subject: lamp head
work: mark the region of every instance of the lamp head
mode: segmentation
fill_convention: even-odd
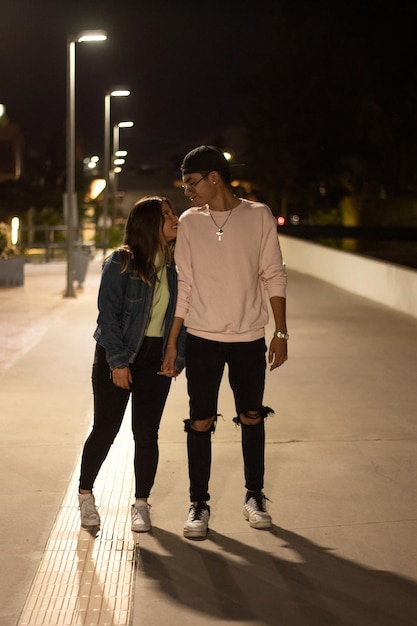
[[[125,90],[119,89],[121,90],[114,90],[108,94],[112,97],[123,97],[131,95],[129,90]]]
[[[74,40],[79,43],[84,42],[95,42],[104,41],[107,39],[107,35],[106,31],[100,30],[88,30],[80,32]]]

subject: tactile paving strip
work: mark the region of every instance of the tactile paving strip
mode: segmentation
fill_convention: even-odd
[[[102,525],[100,529],[85,530],[80,527],[80,522],[77,497],[79,473],[78,463],[51,534],[17,626],[57,626],[72,625],[95,626],[128,626],[132,610],[134,583],[136,539],[130,528],[130,509],[134,494],[133,471],[133,440],[130,425],[130,408],[129,404],[122,427],[99,474],[94,491],[100,514]]]

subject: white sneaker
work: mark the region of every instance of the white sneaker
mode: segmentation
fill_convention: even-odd
[[[148,532],[151,528],[151,523],[149,509],[150,511],[150,506],[147,502],[143,501],[139,501],[139,503],[132,505],[131,510],[131,515],[132,523],[131,530],[135,532]]]
[[[266,508],[266,501],[267,499],[262,492],[248,492],[246,496],[246,501],[243,509],[243,513],[252,528],[260,529],[271,528],[272,526],[272,519]]]
[[[78,495],[79,502],[79,506],[81,518],[81,525],[86,527],[93,526],[99,526],[101,522],[100,521],[100,517],[97,508],[95,504],[95,499],[93,494],[88,494],[88,498],[81,494]]]
[[[188,517],[183,528],[183,536],[189,538],[199,538],[206,537],[208,530],[208,523],[210,515],[210,507],[203,502],[193,502],[190,507]]]

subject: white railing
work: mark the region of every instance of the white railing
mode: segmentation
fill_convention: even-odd
[[[365,297],[412,316],[417,317],[417,271],[391,263],[385,262],[364,257],[284,235],[279,236],[284,259],[288,268],[323,280],[358,295]]]

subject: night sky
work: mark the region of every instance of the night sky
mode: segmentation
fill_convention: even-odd
[[[379,74],[382,81],[391,81],[393,96],[403,77],[415,76],[417,13],[414,0],[214,0],[206,3],[188,0],[0,0],[0,102],[5,104],[9,120],[21,126],[28,150],[44,150],[53,137],[61,136],[65,143],[67,37],[88,29],[105,29],[109,40],[99,44],[76,44],[76,129],[85,156],[103,155],[104,131],[104,95],[119,86],[132,91],[130,98],[112,98],[112,124],[122,120],[134,120],[134,129],[120,131],[120,147],[128,150],[130,168],[173,157],[181,159],[185,152],[230,128],[241,124],[241,86],[257,84],[250,79],[267,61],[279,32],[284,33],[290,46],[294,40],[299,59],[293,57],[294,71],[288,66],[289,81],[302,81],[302,66],[316,70],[309,61],[321,56],[310,54],[307,41],[327,51],[323,39],[348,25],[365,53],[371,76]],[[343,82],[344,73],[352,73],[349,67],[341,66],[338,81]],[[281,48],[280,64],[289,63]],[[292,85],[283,83],[282,89],[288,91]]]
[[[129,98],[111,98],[112,124],[122,120],[134,120],[135,128],[120,132],[121,147],[128,150],[132,166],[166,155],[182,154],[215,133],[239,123],[239,97],[235,88],[262,60],[266,50],[260,22],[268,13],[269,1],[226,0],[201,3],[191,0],[124,0],[110,2],[106,0],[0,0],[0,102],[5,104],[9,120],[20,125],[24,134],[27,148],[39,150],[54,135],[65,130],[67,37],[86,29],[105,29],[109,40],[99,44],[76,44],[76,132],[81,137],[84,155],[103,154],[104,112],[104,94],[119,86],[132,91]]]

